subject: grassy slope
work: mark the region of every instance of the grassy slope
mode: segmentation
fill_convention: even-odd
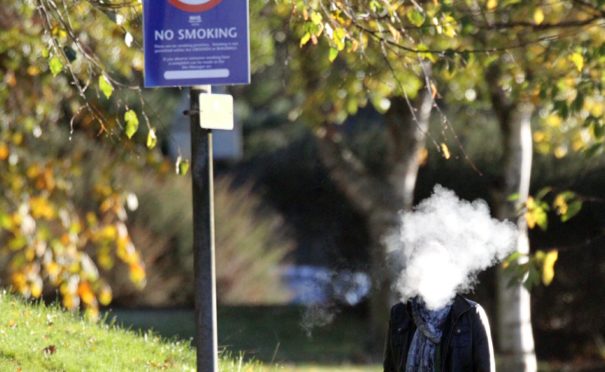
[[[195,356],[190,347],[182,343],[170,343],[161,341],[157,336],[143,336],[124,330],[101,324],[93,324],[74,315],[63,312],[56,308],[42,305],[27,305],[22,301],[4,293],[0,293],[0,370],[5,371],[15,370],[32,371],[57,370],[63,371],[84,371],[169,370],[192,370],[195,362]]]
[[[195,353],[187,343],[168,342],[150,334],[141,334],[100,323],[95,324],[82,319],[76,315],[67,313],[55,307],[48,307],[41,304],[34,305],[28,304],[4,292],[0,292],[0,371],[151,371],[155,370],[172,371],[193,371],[195,364]],[[254,371],[271,370],[256,363],[245,363],[235,359],[222,358],[221,363],[221,371]]]
[[[151,334],[137,333],[101,323],[97,324],[86,321],[76,315],[64,312],[55,307],[41,304],[28,304],[4,292],[0,292],[0,371],[172,371],[195,371],[195,353],[188,343],[169,342]],[[362,367],[298,366],[287,365],[281,366],[267,366],[257,362],[247,362],[238,357],[223,357],[220,361],[220,372],[274,372],[281,371],[318,372],[332,372],[339,371],[364,372],[370,370]]]

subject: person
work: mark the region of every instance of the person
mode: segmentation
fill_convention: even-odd
[[[495,364],[490,330],[486,313],[480,305],[457,294],[451,303],[444,307],[436,310],[428,310],[421,298],[416,297],[404,303],[399,303],[392,307],[385,349],[384,372],[495,372]]]

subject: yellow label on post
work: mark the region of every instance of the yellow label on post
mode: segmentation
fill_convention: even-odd
[[[201,127],[205,129],[233,130],[234,126],[234,120],[233,97],[227,94],[200,94],[199,97],[200,123]]]

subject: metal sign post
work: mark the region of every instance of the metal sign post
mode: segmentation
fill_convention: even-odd
[[[233,129],[233,99],[229,96],[211,95],[211,85],[250,84],[248,0],[143,0],[143,7],[145,70],[145,87],[190,86],[191,150],[191,166],[193,197],[194,269],[197,366],[198,372],[216,372],[218,368],[214,230],[212,129]]]
[[[213,180],[212,130],[202,128],[200,124],[199,105],[199,94],[204,93],[211,94],[211,88],[209,85],[195,86],[190,89],[191,145],[191,167],[193,206],[193,238],[194,266],[196,337],[197,371],[214,372],[218,371],[217,348],[217,325],[216,302],[215,267],[214,213]]]

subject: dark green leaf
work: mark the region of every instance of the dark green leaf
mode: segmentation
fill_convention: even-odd
[[[550,187],[544,187],[535,195],[535,199],[538,200],[539,200],[543,199],[546,195],[552,191],[552,188]]]
[[[566,213],[560,217],[562,222],[566,222],[570,219],[572,218],[579,213],[582,207],[582,201],[578,200],[576,200],[568,204],[568,208],[567,213]]]
[[[593,144],[588,148],[584,151],[587,157],[592,157],[602,153],[604,144],[600,143],[596,143],[594,144]]]
[[[74,49],[69,46],[65,46],[63,49],[65,55],[69,62],[73,62],[77,57],[77,53]]]

